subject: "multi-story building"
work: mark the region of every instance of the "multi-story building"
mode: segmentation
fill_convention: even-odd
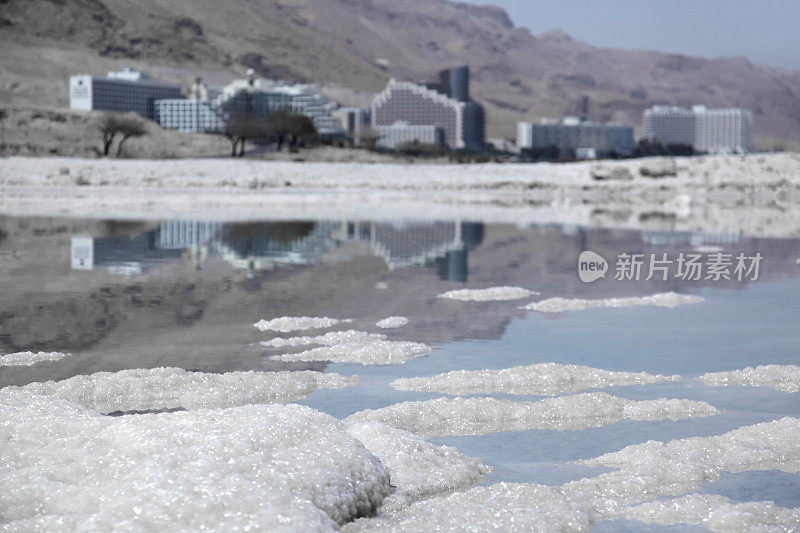
[[[531,149],[541,149],[555,147],[563,155],[605,156],[613,153],[620,154],[629,154],[634,148],[634,139],[633,128],[628,126],[599,124],[573,117],[566,117],[558,123],[540,123],[520,122],[517,126],[517,145],[520,150]]]
[[[644,111],[643,126],[644,137],[651,141],[658,141],[667,146],[671,145],[694,146],[695,140],[695,116],[690,109],[680,107],[662,106],[655,106]]]
[[[370,108],[351,107],[339,107],[331,112],[331,115],[338,120],[346,136],[354,140],[358,141],[362,130],[370,126],[371,122],[371,112]]]
[[[752,111],[738,109],[709,109],[704,106],[694,106],[692,110],[695,115],[695,150],[699,152],[716,153],[744,153],[751,151],[751,134],[753,119]]]
[[[402,145],[411,143],[432,144],[440,146],[444,145],[444,131],[442,127],[434,125],[411,125],[405,122],[398,121],[391,125],[387,126],[377,126],[376,129],[380,136],[376,144],[382,148],[395,149]]]
[[[439,126],[444,132],[444,141],[448,147],[456,149],[481,150],[485,144],[485,116],[483,106],[469,99],[469,71],[467,66],[444,70],[438,74],[438,82],[424,83],[400,82],[392,79],[384,90],[374,98],[372,105],[372,126],[376,129],[402,122],[412,126]]]
[[[176,99],[164,99],[154,102],[154,119],[162,128],[175,129],[187,132],[201,132],[210,133],[225,131],[225,120],[222,112],[210,103],[198,100]]]
[[[335,105],[317,91],[313,85],[305,84],[286,84],[279,81],[253,77],[254,73],[250,69],[247,78],[234,81],[223,89],[221,93],[211,104],[226,113],[238,113],[253,114],[257,116],[267,116],[276,110],[287,110],[309,117],[314,123],[318,132],[323,135],[342,135],[343,130],[339,120],[330,115]]]
[[[151,80],[145,73],[128,69],[118,72],[109,72],[106,78],[93,76],[87,74],[70,76],[70,109],[89,111],[93,110],[136,113],[143,117],[151,120],[155,120],[155,109],[154,102],[163,99],[181,99],[181,86]]]
[[[733,108],[729,109],[710,109],[701,105],[694,106],[690,109],[681,107],[659,105],[645,111],[643,118],[644,137],[651,141],[658,141],[666,145],[678,145],[691,146],[696,152],[719,153],[743,153],[751,150],[751,134],[753,118],[751,111]]]

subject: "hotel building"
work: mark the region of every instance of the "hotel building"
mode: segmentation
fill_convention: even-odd
[[[155,120],[155,101],[165,99],[178,99],[182,98],[180,86],[160,82],[149,79],[147,75],[141,72],[128,69],[118,72],[109,72],[106,78],[93,76],[87,74],[70,76],[70,109],[88,111],[109,111],[125,113],[133,112],[149,120]]]
[[[695,105],[691,109],[672,106],[655,106],[650,109],[645,110],[643,118],[644,137],[651,141],[658,141],[665,145],[690,145],[696,152],[711,153],[744,153],[751,150],[751,134],[753,119],[751,111],[736,108],[724,109],[710,109],[701,105]]]
[[[438,76],[438,81],[431,83],[421,83],[403,82],[392,79],[384,90],[374,98],[372,105],[372,127],[377,130],[399,123],[411,126],[437,126],[443,130],[445,145],[453,149],[482,150],[485,144],[485,114],[482,106],[469,98],[469,71],[467,66],[441,71]]]
[[[604,156],[613,153],[625,155],[631,153],[634,148],[634,135],[633,128],[628,126],[599,124],[573,117],[566,117],[558,123],[540,123],[520,122],[517,126],[517,145],[520,150],[556,147],[563,156],[569,154],[588,157]]]

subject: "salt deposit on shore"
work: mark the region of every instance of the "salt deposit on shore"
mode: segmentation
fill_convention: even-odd
[[[712,531],[720,533],[758,531],[793,531],[800,527],[800,508],[790,509],[777,506],[771,502],[731,503],[729,499],[720,495],[698,494],[692,494],[679,498],[645,503],[624,509],[621,514],[622,517],[650,524],[670,525],[687,524],[703,525]]]
[[[562,531],[587,531],[592,527],[591,506],[589,502],[573,501],[560,492],[560,488],[532,484],[501,483],[488,486],[482,486],[440,497],[431,498],[371,519],[361,519],[346,525],[342,530],[347,533],[364,532],[379,532],[384,533],[429,531],[431,524],[436,524],[437,531],[449,532],[518,531],[553,532]]]
[[[755,368],[747,367],[741,370],[707,373],[699,377],[698,380],[709,386],[719,387],[732,385],[767,386],[785,392],[792,393],[800,391],[800,366],[794,365],[760,365]]]
[[[577,299],[551,298],[529,304],[523,308],[541,312],[554,313],[600,307],[615,307],[654,306],[673,308],[680,305],[702,302],[704,298],[697,296],[686,295],[669,292],[642,297],[612,298],[594,300],[584,299]]]
[[[435,494],[469,487],[479,483],[484,474],[489,473],[492,469],[477,459],[466,456],[454,447],[434,445],[409,432],[375,422],[355,423],[347,425],[347,431],[361,441],[380,461],[389,474],[391,483],[397,489],[391,497],[395,504],[401,504],[431,496]]]
[[[544,363],[496,370],[479,370],[473,371],[459,370],[428,377],[403,378],[391,382],[390,386],[398,390],[439,392],[456,395],[502,393],[522,395],[552,395],[577,392],[586,389],[625,385],[640,385],[679,380],[680,376],[651,375],[647,373],[617,372],[571,364]]]
[[[337,319],[326,317],[279,317],[268,321],[263,319],[255,323],[254,326],[261,331],[268,331],[289,332],[298,330],[319,329],[325,329],[341,323],[351,322],[353,319]]]
[[[588,466],[605,466],[630,470],[645,470],[660,469],[665,462],[698,461],[720,474],[724,471],[736,473],[751,470],[779,470],[785,472],[800,472],[800,442],[796,437],[800,429],[800,419],[786,417],[779,420],[739,428],[718,436],[700,437],[673,440],[667,443],[652,441],[626,447],[617,452],[608,453],[594,459],[583,461]],[[703,481],[716,479],[697,470],[693,475],[703,477]],[[672,476],[681,475],[675,471]]]
[[[463,301],[502,301],[519,299],[524,298],[536,293],[523,288],[517,287],[501,286],[482,289],[466,289],[452,290],[438,295],[439,298],[449,299]]]
[[[409,323],[409,319],[405,317],[401,316],[391,316],[377,322],[376,327],[384,329],[396,328],[401,327]]]
[[[36,382],[26,385],[20,389],[33,394],[68,400],[102,413],[175,409],[179,408],[190,409],[231,407],[252,404],[287,402],[302,398],[319,388],[342,388],[353,384],[358,380],[337,374],[310,371],[254,372],[231,372],[220,374],[192,372],[177,368],[155,368],[126,370],[115,372],[99,372],[94,374],[77,376],[60,381]]]
[[[17,389],[0,389],[0,506],[3,525],[12,530],[38,531],[115,530],[128,523],[130,527],[165,531],[244,530],[256,524],[268,531],[332,531],[336,525],[373,512],[390,491],[389,477],[379,461],[334,418],[304,406],[280,404],[116,417],[107,417],[66,400]]]
[[[372,188],[397,189],[480,189],[503,188],[518,191],[528,189],[533,184],[581,187],[588,185],[605,190],[630,190],[632,183],[655,190],[665,188],[702,188],[723,183],[740,185],[765,184],[794,184],[800,180],[800,157],[795,153],[740,156],[714,156],[674,159],[676,175],[673,179],[653,179],[641,173],[639,169],[662,162],[664,157],[615,161],[613,165],[630,169],[634,180],[595,180],[591,174],[597,163],[583,162],[568,164],[518,164],[442,165],[416,164],[412,166],[385,164],[290,162],[224,159],[125,160],[103,159],[5,157],[0,174],[0,185],[45,184],[52,186],[75,185],[75,176],[81,175],[88,183],[109,186],[169,188],[177,186],[242,188],[246,190],[283,188],[287,178],[291,178],[293,187],[340,188],[368,189]]]
[[[0,355],[0,367],[5,366],[30,366],[45,361],[56,361],[73,355],[69,353],[57,352],[33,352],[27,351],[25,352],[18,352],[4,355]]]
[[[380,365],[402,363],[410,359],[426,355],[431,351],[430,347],[423,343],[400,341],[373,340],[365,342],[358,342],[338,344],[331,346],[325,346],[293,354],[275,355],[274,359],[285,361],[316,361],[349,362],[365,365]]]
[[[6,158],[0,166],[0,213],[85,216],[92,218],[133,218],[184,217],[260,219],[268,209],[272,219],[294,219],[299,208],[311,219],[388,220],[427,219],[434,210],[438,217],[524,224],[551,223],[588,226],[641,229],[643,218],[658,212],[666,230],[771,236],[800,235],[800,212],[785,207],[800,204],[800,157],[795,154],[678,158],[676,178],[656,179],[641,175],[638,167],[648,165],[650,160],[619,161],[613,164],[628,169],[635,179],[596,181],[592,176],[593,163],[514,165],[393,165],[260,162],[253,160],[108,160],[65,158]],[[747,216],[741,216],[742,201],[747,201]]]
[[[777,421],[747,426],[718,436],[686,438],[665,443],[652,441],[627,447],[619,451],[585,462],[589,465],[614,467],[618,470],[556,486],[514,483],[501,483],[485,487],[481,486],[446,496],[431,498],[371,519],[361,519],[344,527],[346,532],[367,531],[420,531],[434,523],[442,531],[528,530],[539,531],[587,531],[598,521],[625,518],[631,510],[628,506],[655,500],[662,496],[679,495],[698,490],[707,481],[717,480],[724,471],[735,472],[776,469],[788,472],[800,471],[800,442],[796,437],[800,429],[800,419],[786,418]],[[721,507],[713,519],[714,523],[726,524],[746,509],[747,504],[738,504],[729,508]],[[697,516],[691,508],[683,511],[688,522]],[[785,515],[780,511],[772,515],[779,524]],[[762,506],[757,506],[768,515],[769,511]],[[766,523],[774,519],[766,516]]]
[[[534,402],[505,400],[484,397],[478,398],[441,398],[432,400],[399,403],[375,410],[368,409],[355,413],[347,418],[348,422],[377,421],[389,426],[406,430],[426,438],[441,436],[478,435],[502,431],[514,431],[536,429],[575,430],[610,425],[623,419],[640,420],[679,420],[696,417],[711,416],[720,412],[712,406],[704,402],[676,399],[664,399],[635,401],[617,397],[604,393],[586,393],[577,395],[551,398]]]
[[[286,338],[278,337],[265,341],[261,341],[260,344],[267,347],[277,348],[303,346],[310,345],[320,345],[331,346],[346,343],[362,343],[386,339],[385,335],[353,330],[348,330],[344,331],[334,331],[318,336],[306,336]]]

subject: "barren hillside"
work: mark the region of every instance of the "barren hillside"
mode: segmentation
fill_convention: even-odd
[[[642,110],[654,103],[742,106],[754,111],[756,136],[766,139],[800,140],[800,73],[751,64],[746,58],[707,59],[649,51],[632,51],[596,48],[557,30],[537,35],[514,25],[502,9],[440,0],[229,0],[224,3],[208,0],[4,0],[0,14],[0,70],[0,103],[64,106],[67,101],[67,77],[74,72],[100,73],[124,66],[146,68],[155,76],[186,84],[198,73],[216,86],[252,67],[264,75],[318,82],[333,96],[348,103],[363,103],[392,76],[419,80],[444,67],[467,62],[473,68],[473,95],[488,106],[490,136],[514,136],[514,123],[523,118],[555,117],[575,111],[583,95],[591,97],[590,118],[640,124]]]

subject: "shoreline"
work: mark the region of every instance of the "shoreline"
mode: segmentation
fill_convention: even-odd
[[[470,165],[288,162],[212,159],[151,160],[11,157],[0,159],[0,213],[13,216],[25,215],[131,219],[178,218],[239,220],[315,218],[394,221],[452,219],[538,224],[550,223],[594,227],[620,228],[643,227],[658,231],[699,231],[784,237],[800,235],[800,174],[800,154],[785,153],[741,156],[705,156],[673,160],[666,158],[556,164],[474,164]],[[672,168],[676,175],[656,178],[641,174],[643,169]],[[593,174],[613,175],[614,169],[631,177],[627,179],[596,179]]]

